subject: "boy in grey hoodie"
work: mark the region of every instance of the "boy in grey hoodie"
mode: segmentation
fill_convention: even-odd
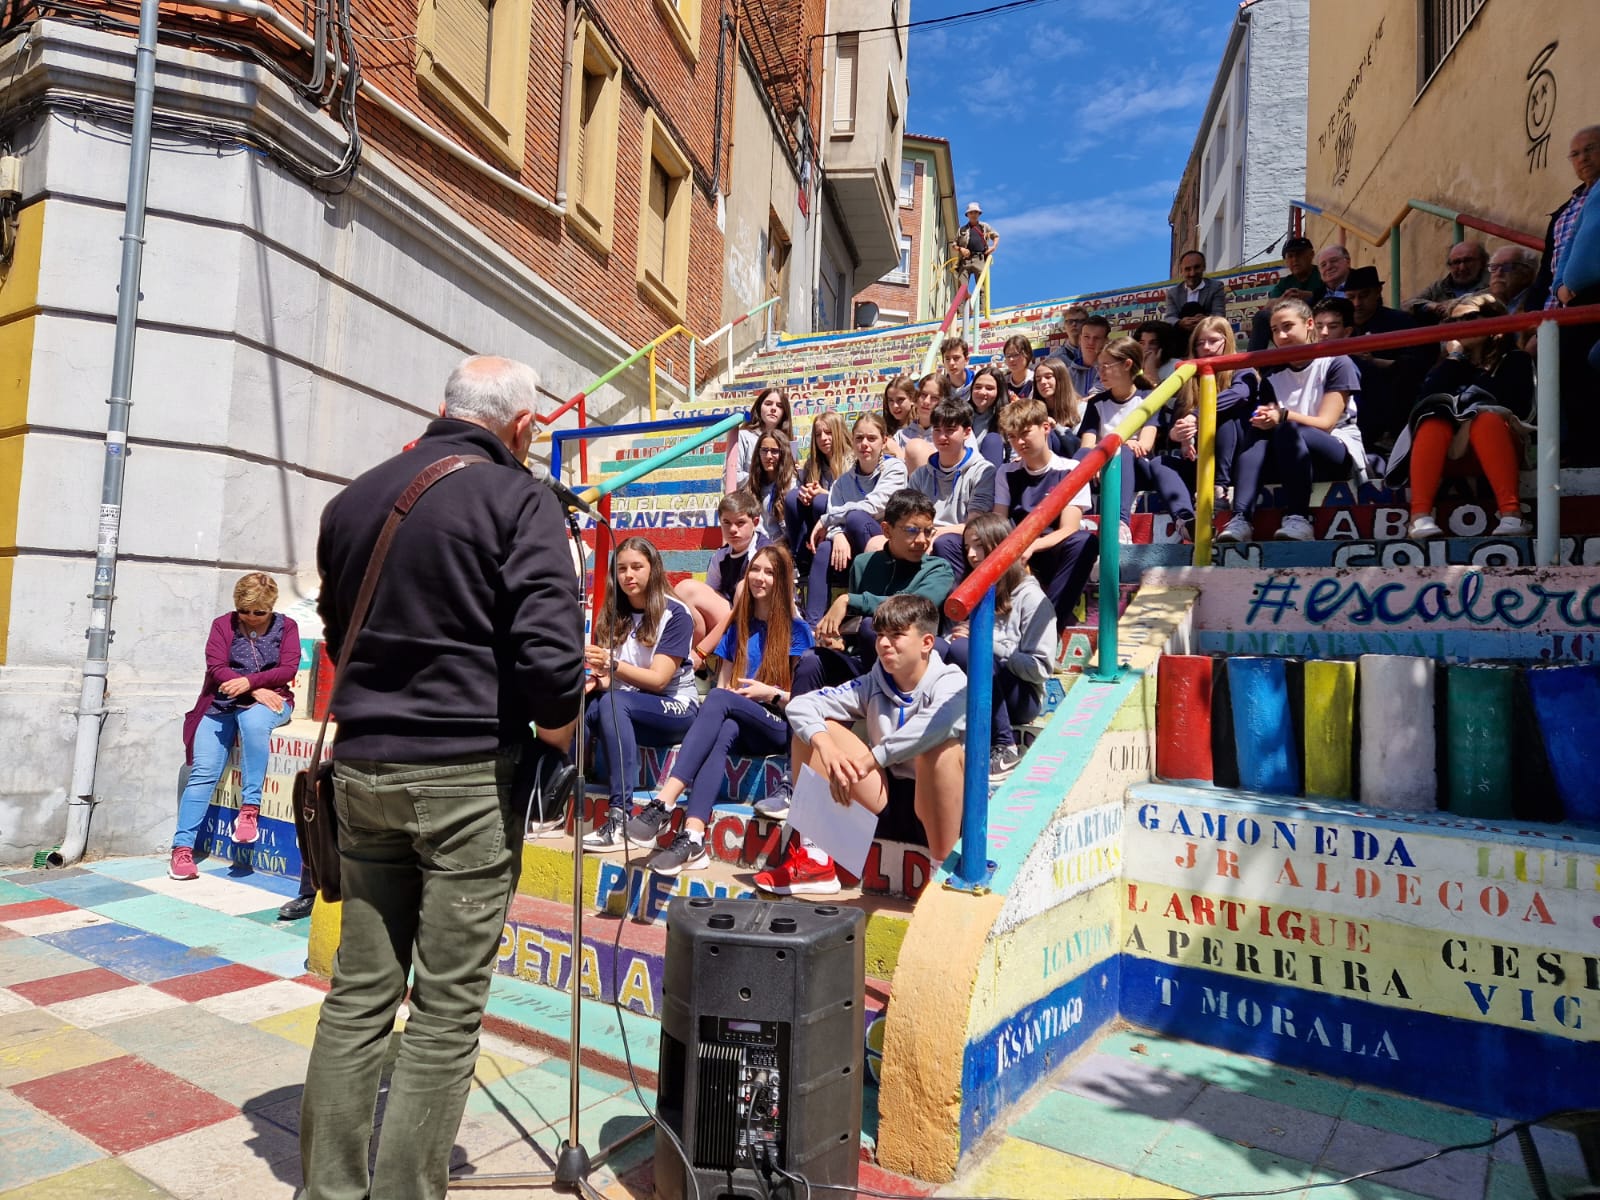
[[[936,520],[932,553],[950,564],[959,583],[969,569],[962,535],[967,519],[991,512],[994,506],[996,467],[969,443],[974,421],[972,406],[963,400],[941,400],[931,414],[932,439],[937,452],[929,462],[913,471],[908,485],[933,500]]]
[[[828,780],[834,799],[841,804],[858,803],[880,815],[888,806],[910,804],[925,830],[932,860],[943,862],[959,837],[963,801],[965,676],[959,669],[943,662],[933,648],[940,617],[931,600],[905,592],[885,599],[873,614],[878,660],[868,674],[847,684],[793,697],[786,712],[795,734],[791,744],[791,778],[807,765]],[[781,866],[755,874],[756,886],[779,895],[826,894],[840,890],[833,860],[803,838],[793,841]],[[852,731],[855,721],[866,723],[866,742]]]

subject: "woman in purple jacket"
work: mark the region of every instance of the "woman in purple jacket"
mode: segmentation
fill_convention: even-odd
[[[218,616],[212,623],[206,645],[206,671],[198,700],[183,724],[186,758],[191,768],[180,800],[168,874],[179,881],[198,877],[192,850],[237,734],[241,748],[240,812],[231,832],[234,843],[255,843],[271,731],[291,719],[294,699],[291,685],[300,661],[299,632],[295,621],[273,610],[279,592],[275,581],[266,573],[254,572],[241,576],[234,588],[235,611]]]

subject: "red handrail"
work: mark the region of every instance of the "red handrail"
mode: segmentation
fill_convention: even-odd
[[[1461,213],[1456,219],[1460,225],[1475,229],[1506,241],[1542,252],[1544,248],[1543,240],[1539,236],[1522,232],[1489,220]]]
[[[1560,308],[1473,321],[1468,328],[1453,334],[1441,325],[1427,325],[1412,329],[1268,350],[1239,352],[1194,361],[1196,366],[1212,370],[1235,370],[1245,367],[1266,367],[1305,362],[1313,359],[1354,353],[1366,354],[1451,340],[1453,336],[1492,336],[1529,330],[1549,319],[1562,325],[1600,322],[1600,304],[1580,307]]]
[[[1022,550],[1054,525],[1067,505],[1099,472],[1122,445],[1121,438],[1114,432],[1108,432],[1086,454],[1079,464],[1052,489],[1038,506],[992,551],[981,561],[947,599],[943,610],[954,621],[966,620],[986,593],[1021,554]]]

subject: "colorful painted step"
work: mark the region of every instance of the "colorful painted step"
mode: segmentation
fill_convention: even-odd
[[[597,914],[585,919],[581,951],[577,966],[580,989],[585,998],[614,1002],[647,1017],[660,1017],[666,934],[665,923],[643,923]],[[572,949],[572,915],[570,904],[518,894],[511,904],[497,962],[498,973],[562,991],[570,990],[574,960]],[[869,921],[868,962],[891,970],[899,948],[888,925],[880,921],[875,928]],[[868,1023],[884,1009],[890,988],[887,979],[870,975],[867,986]],[[874,930],[879,936],[876,944],[870,939]]]

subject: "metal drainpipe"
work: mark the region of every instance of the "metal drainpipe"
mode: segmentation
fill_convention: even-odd
[[[141,0],[134,78],[134,100],[111,387],[103,469],[88,642],[77,715],[76,739],[66,831],[60,848],[46,856],[50,867],[68,866],[80,859],[85,851],[94,799],[94,785],[105,700],[118,539],[122,510],[130,399],[139,299],[153,117],[159,0]]]
[[[571,83],[574,64],[573,55],[577,21],[577,0],[567,0],[565,8],[565,38],[562,59],[560,112],[555,205],[564,209],[569,198],[567,193],[570,149],[569,122],[569,108],[571,100]]]

